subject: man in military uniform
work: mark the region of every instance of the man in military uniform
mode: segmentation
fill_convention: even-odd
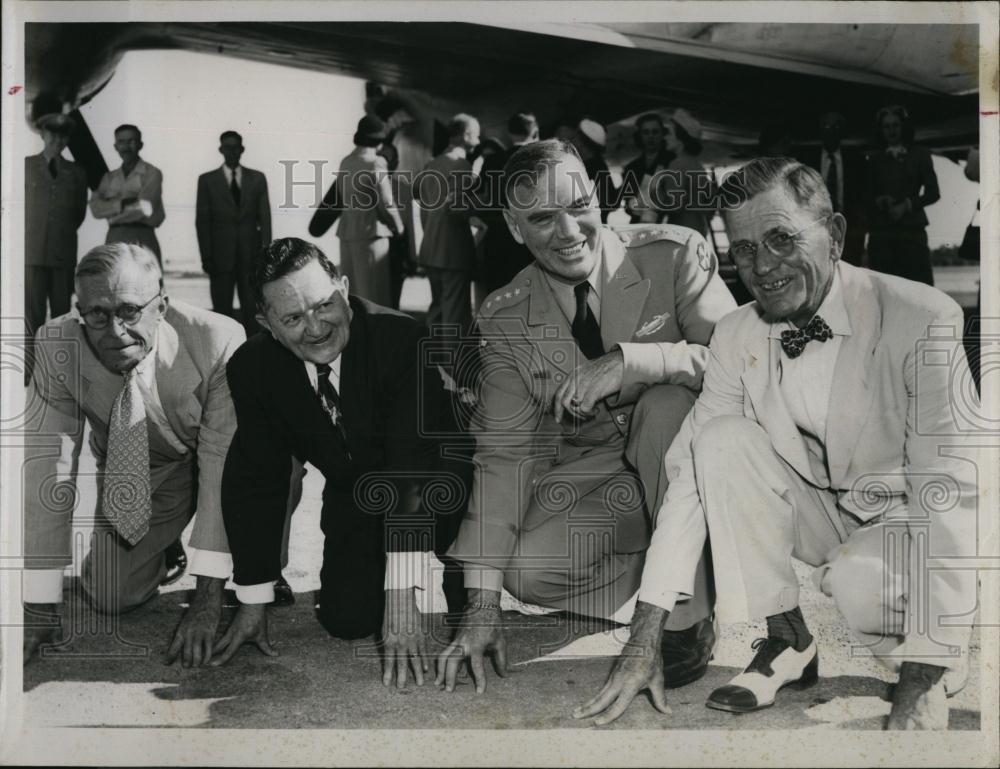
[[[464,564],[470,603],[454,641],[439,657],[438,681],[452,691],[460,662],[468,656],[479,693],[485,689],[483,654],[495,654],[495,666],[502,675],[506,655],[499,601],[502,586],[522,600],[552,608],[629,622],[652,529],[648,511],[658,509],[666,488],[663,457],[695,399],[708,358],[708,344],[716,322],[737,306],[717,273],[717,261],[699,233],[665,224],[619,232],[603,225],[584,166],[572,145],[556,139],[521,147],[506,164],[506,221],[515,239],[529,248],[536,261],[484,303],[479,319],[482,372],[474,430],[477,443],[473,500],[450,554]],[[670,615],[664,646],[666,679],[676,687],[703,675],[714,643],[708,582],[703,566],[698,594]]]

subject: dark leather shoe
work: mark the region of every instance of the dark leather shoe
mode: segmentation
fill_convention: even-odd
[[[705,673],[712,657],[716,639],[716,635],[713,618],[705,618],[686,630],[678,631],[664,631],[661,644],[663,662],[664,684],[666,688],[679,688],[700,679]]]
[[[707,707],[734,713],[744,713],[762,709],[772,705],[778,692],[785,687],[804,689],[814,685],[818,679],[818,654],[815,640],[802,652],[795,651],[785,639],[770,637],[757,639],[751,647],[756,650],[756,655],[744,672],[735,677],[730,683],[713,691],[706,702]]]
[[[177,581],[183,576],[187,569],[188,561],[186,553],[179,539],[169,545],[165,552],[166,573],[160,584],[162,586],[167,586]]]
[[[268,605],[276,607],[289,606],[294,605],[295,601],[294,593],[282,574],[276,581],[274,587],[274,600]]]

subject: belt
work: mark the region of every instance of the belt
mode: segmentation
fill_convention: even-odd
[[[148,224],[144,223],[140,223],[123,223],[111,224],[108,229],[123,228],[143,228],[152,230],[156,228]]]

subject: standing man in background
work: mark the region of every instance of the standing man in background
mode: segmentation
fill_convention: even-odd
[[[143,146],[140,129],[134,125],[124,124],[115,129],[115,148],[122,160],[122,167],[105,174],[90,201],[91,212],[96,218],[109,220],[109,229],[104,243],[124,242],[143,245],[155,254],[162,267],[162,256],[155,230],[166,219],[162,199],[162,172],[140,158],[139,153]]]
[[[479,181],[480,200],[483,205],[480,216],[488,227],[482,243],[485,254],[485,280],[487,291],[492,292],[506,285],[525,267],[533,262],[531,252],[522,244],[515,241],[503,217],[503,168],[510,156],[521,147],[539,140],[539,127],[535,114],[528,112],[518,112],[511,116],[506,127],[511,144],[510,149],[490,155],[483,164]]]
[[[449,126],[449,145],[444,152],[430,161],[418,178],[416,188],[421,207],[423,238],[419,252],[419,263],[426,267],[431,286],[432,300],[428,315],[428,325],[457,324],[463,332],[469,328],[472,318],[470,290],[476,259],[476,250],[470,222],[471,210],[466,202],[464,209],[458,190],[471,190],[474,183],[472,167],[467,157],[469,152],[480,143],[480,126],[476,118],[463,113],[453,116]]]
[[[73,288],[73,276],[77,258],[77,230],[85,218],[87,202],[86,176],[81,167],[61,157],[76,123],[69,117],[61,114],[50,114],[42,117],[37,124],[44,142],[43,152],[25,159],[25,323],[29,346],[24,379],[29,379],[32,366],[32,353],[30,348],[36,330],[45,322],[47,307],[51,310],[51,317],[57,317],[69,312]]]
[[[801,162],[817,170],[823,178],[829,192],[835,213],[842,213],[848,221],[842,260],[860,267],[863,259],[866,233],[865,188],[867,172],[863,153],[842,145],[842,140],[846,127],[846,118],[838,112],[828,112],[821,117],[820,124],[821,146],[802,156]]]
[[[241,135],[234,131],[226,131],[220,135],[219,151],[224,157],[223,166],[200,175],[198,180],[195,224],[203,269],[209,275],[212,307],[215,312],[234,318],[233,302],[234,288],[238,295],[243,324],[248,336],[257,330],[250,276],[259,251],[271,241],[271,218],[266,176],[261,172],[241,166],[240,161],[244,148]]]

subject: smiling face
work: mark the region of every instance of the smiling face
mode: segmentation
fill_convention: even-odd
[[[596,207],[592,184],[582,163],[572,155],[565,155],[562,159],[540,171],[535,184],[525,183],[516,185],[511,191],[510,207],[503,212],[515,240],[529,248],[541,268],[558,279],[574,283],[584,280],[591,274],[597,261],[601,223],[600,210]]]
[[[832,282],[836,262],[840,256],[846,225],[844,218],[838,214],[831,215],[828,226],[821,224],[812,225],[822,216],[818,211],[801,206],[781,183],[750,199],[744,206],[727,213],[726,222],[731,245],[746,240],[757,245],[757,254],[751,263],[738,265],[739,277],[762,308],[766,321],[789,320],[801,328],[813,317],[826,295]],[[794,237],[795,244],[790,254],[784,258],[772,254],[760,241],[777,232],[791,234],[801,232]]]
[[[78,279],[76,285],[78,305],[82,313],[97,307],[113,314],[106,328],[96,330],[85,326],[85,333],[100,362],[109,370],[120,373],[132,369],[147,356],[155,341],[159,323],[167,307],[167,297],[150,302],[160,291],[158,275],[143,269],[132,260],[123,260],[110,274],[85,276]],[[147,305],[136,323],[129,326],[113,315],[115,310],[125,304],[140,306]]]
[[[301,268],[264,285],[262,291],[267,311],[257,316],[258,321],[270,331],[274,338],[302,360],[318,364],[328,364],[338,357],[347,345],[352,312],[348,303],[348,281],[346,277],[335,279],[326,272],[318,260],[314,259]]]

